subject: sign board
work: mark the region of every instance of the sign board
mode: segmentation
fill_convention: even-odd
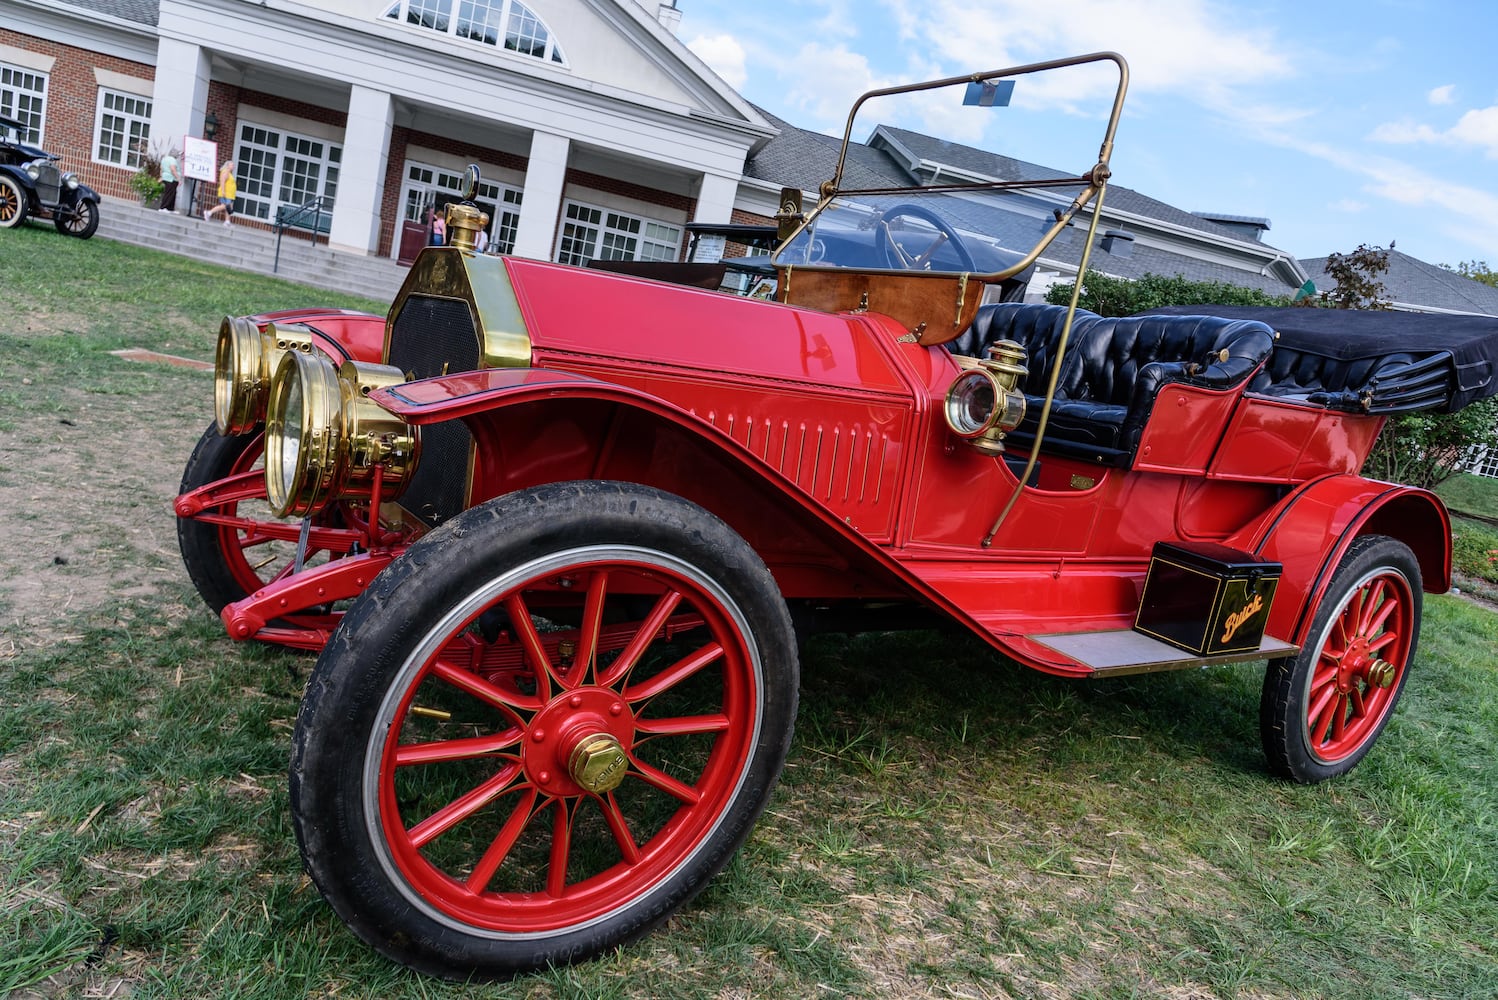
[[[185,177],[207,181],[215,181],[217,176],[217,142],[192,137],[184,137],[183,172]]]

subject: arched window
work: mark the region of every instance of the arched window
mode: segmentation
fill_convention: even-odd
[[[517,0],[397,0],[385,9],[383,16],[404,23],[493,46],[558,64],[565,64],[565,59],[551,32],[538,15]]]

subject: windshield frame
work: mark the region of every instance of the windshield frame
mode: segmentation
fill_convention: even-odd
[[[781,260],[781,255],[797,241],[836,200],[859,196],[926,195],[974,192],[1032,191],[1051,188],[1081,188],[1066,207],[1054,210],[1054,220],[1033,246],[1016,261],[993,272],[965,271],[984,283],[997,284],[1028,269],[1086,205],[1098,197],[1111,175],[1110,161],[1128,82],[1128,66],[1122,56],[1111,51],[1090,54],[868,91],[859,97],[850,109],[833,175],[820,186],[818,203],[797,224],[773,255],[775,264],[802,270],[847,271],[851,268],[822,265],[812,261]],[[1118,79],[1096,162],[1081,175],[1017,181],[991,180],[934,185],[873,188],[842,187],[842,182],[857,115],[866,103],[879,98],[1006,79],[1097,62],[1112,62],[1118,70]],[[857,267],[857,271],[948,278],[963,272],[910,270],[896,268]]]

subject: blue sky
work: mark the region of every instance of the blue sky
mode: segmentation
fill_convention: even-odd
[[[1437,265],[1477,259],[1498,265],[1498,3],[1413,0],[1262,0],[1253,4],[1194,0],[676,0],[683,16],[678,35],[743,96],[800,127],[840,134],[852,99],[867,89],[1102,50],[1119,51],[1130,63],[1131,83],[1112,163],[1116,182],[1185,210],[1270,218],[1266,242],[1304,259],[1396,240],[1397,249]],[[1017,92],[1013,106],[995,114],[985,148],[1066,170],[1084,170],[1096,152],[1105,100],[1077,103],[1065,95]],[[958,139],[934,121],[895,123]]]

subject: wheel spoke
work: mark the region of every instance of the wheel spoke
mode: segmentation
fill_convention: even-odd
[[[652,786],[688,805],[695,805],[701,801],[701,794],[698,790],[643,762],[631,754],[631,761],[641,779]]]
[[[522,771],[518,762],[510,762],[493,776],[452,802],[438,810],[408,830],[408,836],[413,845],[419,848],[473,814],[503,793],[507,787]]]
[[[1324,738],[1328,725],[1327,713],[1331,704],[1337,700],[1338,692],[1333,685],[1325,691],[1317,698],[1308,711],[1307,716],[1310,721],[1310,729],[1313,742],[1319,742]]]
[[[566,799],[556,799],[554,803],[554,810],[551,848],[549,854],[547,882],[546,890],[548,895],[554,898],[561,898],[565,892],[570,854],[572,827],[575,811]]]
[[[520,740],[523,731],[518,728],[511,728],[502,733],[485,736],[400,745],[395,751],[395,767],[472,759],[494,753],[514,745]]]
[[[629,865],[638,864],[641,859],[641,853],[624,817],[614,793],[609,792],[600,801],[605,819],[623,858]]]
[[[599,653],[599,641],[605,607],[608,577],[608,571],[596,570],[590,576],[586,593],[575,661],[572,667],[556,678],[564,689],[576,688],[584,683],[595,665],[595,661]]]
[[[653,736],[676,736],[728,731],[731,722],[725,714],[699,716],[659,719],[637,719],[635,725],[638,732]]]
[[[661,596],[628,645],[604,673],[598,674],[597,683],[602,686],[610,686],[627,677],[647,647],[664,627],[683,597],[679,591],[671,590]]]
[[[1383,631],[1389,618],[1398,608],[1398,602],[1392,599],[1388,599],[1375,609],[1375,613],[1371,614],[1365,627],[1362,631],[1363,636],[1373,636]]]
[[[1375,653],[1380,651],[1395,642],[1400,638],[1400,634],[1395,631],[1386,631],[1381,634],[1375,639],[1368,643],[1368,649],[1370,653]]]
[[[1331,728],[1330,740],[1335,741],[1341,740],[1345,732],[1345,728],[1348,712],[1348,697],[1344,695],[1336,699],[1332,707]]]
[[[512,707],[513,695],[470,671],[440,659],[432,663],[431,674],[499,710],[515,726],[523,728],[524,722]]]
[[[1375,613],[1384,602],[1384,594],[1386,586],[1386,580],[1378,579],[1371,582],[1359,592],[1359,613],[1356,619],[1357,634],[1365,636],[1371,632],[1370,623]]]
[[[632,702],[649,699],[681,682],[721,656],[724,650],[720,643],[712,642],[683,658],[653,677],[639,684],[626,687],[623,692],[626,699]]]
[[[484,853],[467,880],[467,888],[476,893],[483,892],[532,818],[538,791],[532,787],[525,790],[501,829]]]
[[[543,704],[551,697],[551,682],[554,666],[537,631],[522,595],[516,593],[505,599],[504,606],[509,615],[512,627],[534,672],[536,680],[535,707]]]
[[[1354,687],[1350,694],[1350,699],[1353,719],[1360,719],[1368,716],[1365,690],[1360,687]]]

